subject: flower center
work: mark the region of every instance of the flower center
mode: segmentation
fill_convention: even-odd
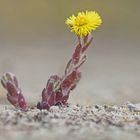
[[[79,16],[76,20],[76,25],[79,26],[83,26],[87,24],[88,23],[87,18],[86,18],[83,16]]]

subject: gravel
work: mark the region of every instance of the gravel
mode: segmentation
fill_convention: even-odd
[[[69,105],[66,107],[61,107],[55,106],[51,107],[49,111],[45,110],[41,111],[33,107],[28,108],[27,112],[23,112],[12,107],[7,105],[0,105],[0,140],[23,140],[27,139],[34,140],[74,140],[72,139],[79,140],[117,140],[139,140],[140,136],[140,104],[127,103],[121,106],[115,105],[94,105],[90,106],[80,105]]]

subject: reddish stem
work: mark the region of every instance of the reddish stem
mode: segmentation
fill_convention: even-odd
[[[65,72],[62,78],[56,75],[51,76],[49,80],[48,81],[47,85],[42,92],[42,101],[37,104],[37,108],[40,109],[48,109],[53,105],[64,105],[66,104],[69,97],[70,91],[74,89],[79,81],[80,81],[81,77],[81,73],[79,70],[79,69],[86,60],[87,58],[85,54],[84,54],[87,49],[91,43],[92,42],[92,38],[88,39],[88,37],[87,35],[84,39],[83,37],[83,41],[81,41],[81,39],[82,38],[78,37],[78,44],[76,47],[71,59],[68,62],[65,69]],[[84,42],[82,43],[80,42]]]
[[[7,98],[10,103],[17,108],[19,108],[21,110],[26,110],[26,102],[21,92],[21,89],[19,88],[17,79],[14,74],[10,73],[6,73],[2,76],[1,81],[1,82],[3,86],[7,91],[8,92],[7,94]]]

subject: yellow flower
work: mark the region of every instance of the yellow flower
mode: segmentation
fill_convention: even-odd
[[[100,16],[99,16],[97,12],[93,11],[87,11],[85,12],[79,12],[77,16],[73,15],[67,19],[65,23],[70,27],[71,32],[73,32],[79,36],[81,37],[86,36],[96,29],[102,22],[102,20]]]

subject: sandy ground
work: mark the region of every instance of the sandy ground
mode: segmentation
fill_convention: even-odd
[[[97,105],[88,106],[74,105],[69,105],[66,107],[61,107],[55,106],[51,107],[50,111],[45,110],[41,111],[35,108],[29,108],[27,112],[22,112],[11,107],[12,106],[2,105],[0,107],[0,140],[21,140],[25,139],[36,140],[40,139],[43,140],[49,139],[50,140],[74,140],[72,139],[81,140],[118,140],[116,139],[123,140],[138,140],[140,136],[140,104],[135,104],[127,103],[121,106],[112,105],[114,106],[104,105],[103,106]]]

